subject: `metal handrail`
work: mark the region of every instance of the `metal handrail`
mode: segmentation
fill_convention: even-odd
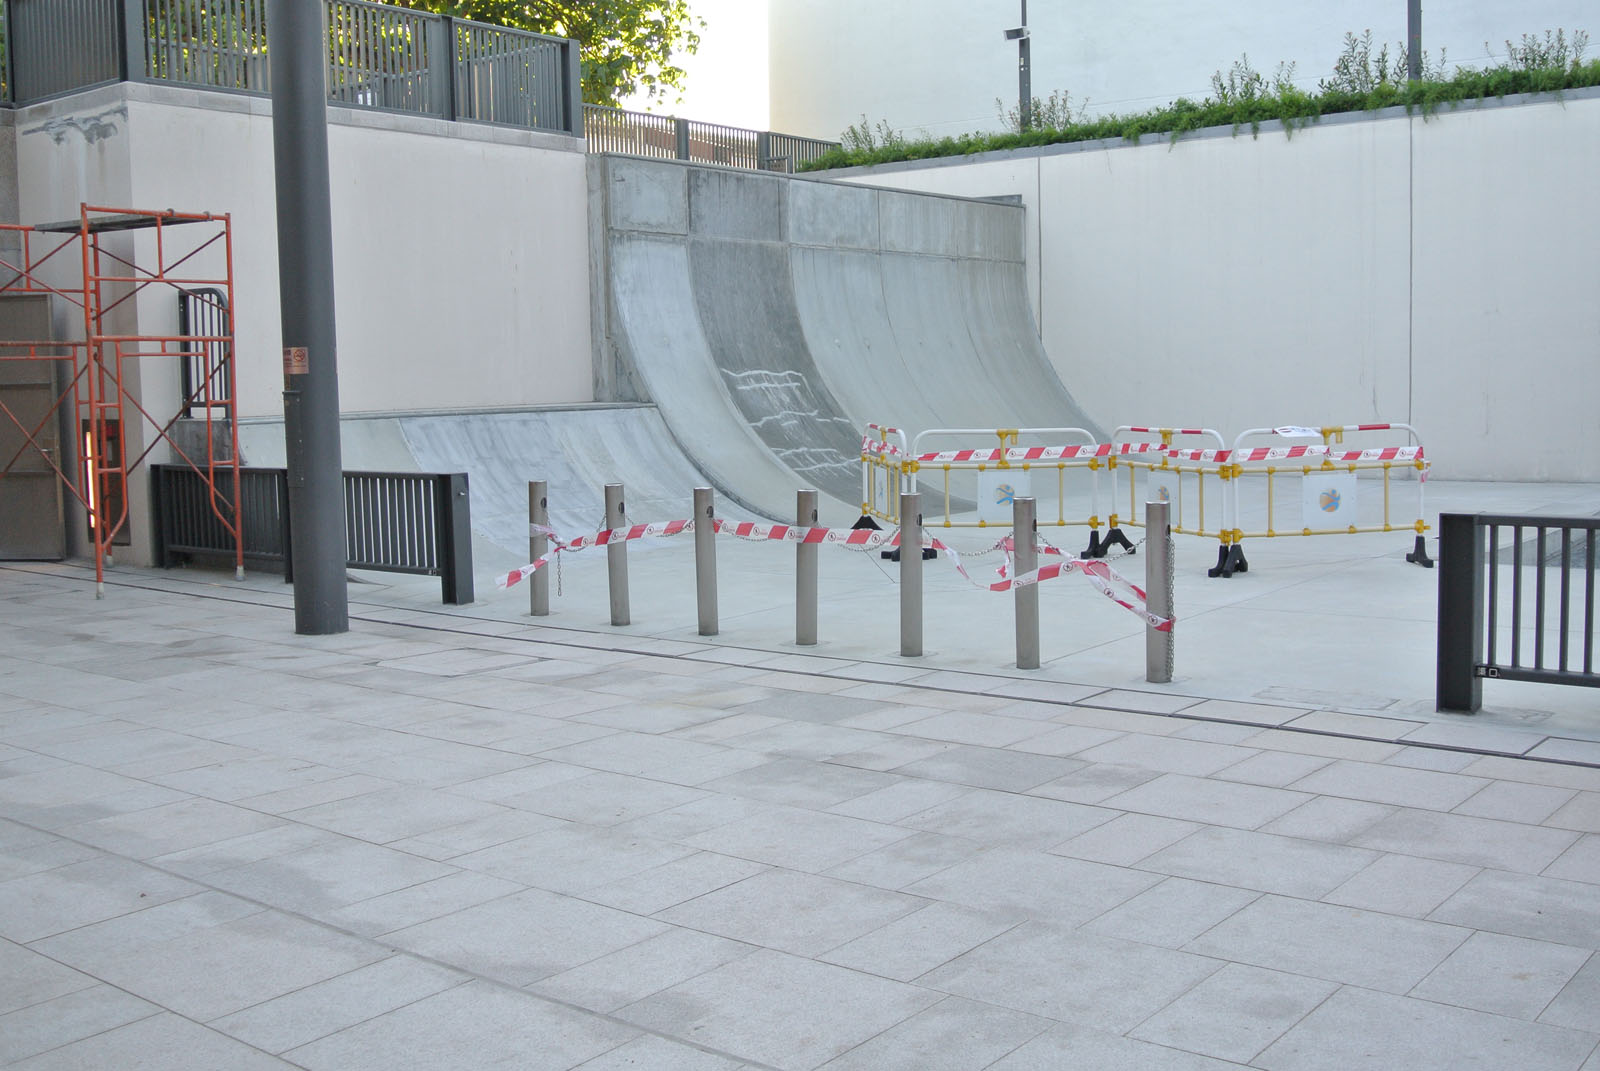
[[[584,104],[584,135],[591,151],[664,159],[676,159],[702,164],[794,174],[798,166],[839,147],[838,143],[637,111]]]

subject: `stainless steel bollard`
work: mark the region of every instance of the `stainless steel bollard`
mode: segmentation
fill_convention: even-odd
[[[1170,524],[1170,505],[1164,502],[1148,502],[1146,506],[1146,531],[1145,582],[1148,611],[1161,617],[1171,619],[1173,615],[1173,591],[1174,563]],[[1146,680],[1150,683],[1170,683],[1173,675],[1174,636],[1172,631],[1162,632],[1147,624],[1146,633]]]
[[[818,641],[818,570],[817,545],[800,542],[796,548],[796,645],[815,645]],[[818,522],[817,491],[808,489],[797,491],[797,526],[803,529],[814,527]]]
[[[626,543],[619,541],[607,545],[611,624],[615,626],[630,625],[629,596]],[[609,484],[604,487],[606,524],[608,529],[618,529],[627,526],[622,484]]]
[[[710,487],[694,488],[693,507],[698,623],[698,633],[702,636],[716,636],[719,630],[715,538],[715,521],[713,491]]]
[[[1016,664],[1018,669],[1040,669],[1039,593],[1037,584],[1014,588],[1016,649]],[[1013,498],[1014,577],[1031,572],[1038,567],[1036,546],[1036,500],[1030,497]]]
[[[533,526],[548,527],[547,481],[530,481],[528,485],[528,513],[530,526],[529,549],[529,562],[536,562],[548,552],[548,537],[533,532]],[[549,616],[549,568],[545,567],[534,572],[530,578],[530,615],[535,616]]]
[[[920,494],[902,492],[899,497],[900,513],[900,611],[901,655],[905,657],[919,657],[923,654],[922,527],[922,514],[920,508]]]

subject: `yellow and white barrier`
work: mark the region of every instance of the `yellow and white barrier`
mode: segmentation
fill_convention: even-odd
[[[1292,425],[1247,430],[1239,434],[1228,451],[1204,451],[1204,463],[1220,465],[1229,490],[1217,564],[1207,575],[1226,578],[1249,567],[1241,545],[1246,538],[1412,532],[1415,536],[1414,549],[1406,554],[1407,561],[1431,568],[1433,563],[1425,549],[1424,491],[1428,465],[1419,434],[1408,424],[1353,424],[1316,427]],[[1393,510],[1392,476],[1412,471],[1418,475],[1415,518],[1399,519]],[[1381,474],[1382,512],[1379,520],[1362,523],[1358,480],[1364,474]],[[1287,520],[1278,488],[1281,476],[1299,479],[1298,526]],[[1345,435],[1360,433],[1391,439],[1404,435],[1404,441],[1357,448],[1345,448]],[[1320,439],[1321,443],[1252,445],[1248,442],[1266,437],[1278,439]],[[1247,527],[1245,505],[1248,494],[1251,508]]]
[[[910,451],[904,430],[871,422],[866,426],[861,445],[862,484],[861,525],[873,518],[898,527],[900,494],[911,489],[911,475],[906,466]]]
[[[925,526],[948,528],[984,528],[1011,525],[1013,499],[1033,497],[1041,504],[1036,523],[1041,527],[1089,526],[1092,546],[1097,546],[1101,517],[1099,474],[1107,465],[1108,448],[1088,430],[1075,428],[929,429],[914,438],[907,464],[916,491],[929,491],[928,500],[940,503],[938,510],[925,508]],[[1086,511],[1081,487],[1069,489],[1068,476],[1074,473],[1088,473]],[[940,450],[930,449],[940,440],[956,439],[964,445]],[[969,446],[977,437],[997,439],[997,446]],[[1053,491],[1054,511],[1047,508]],[[976,509],[966,508],[969,499]]]
[[[1227,445],[1220,432],[1209,428],[1179,428],[1125,425],[1114,429],[1110,464],[1114,503],[1121,504],[1119,469],[1128,470],[1127,515],[1112,512],[1106,543],[1123,541],[1119,526],[1144,527],[1139,503],[1155,501],[1168,502],[1172,533],[1217,538],[1227,526],[1227,501],[1222,464],[1213,457]],[[1184,446],[1197,440],[1206,444],[1215,443],[1215,448]],[[1212,490],[1208,516],[1208,479]]]

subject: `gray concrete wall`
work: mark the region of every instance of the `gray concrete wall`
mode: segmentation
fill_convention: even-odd
[[[611,158],[591,161],[592,190],[604,198],[603,231],[592,241],[609,263],[605,332],[598,334],[596,382],[641,387],[698,464],[738,498],[774,516],[788,515],[795,487],[816,486],[846,510],[860,505],[859,442],[868,421],[907,427],[1089,426],[1041,348],[1028,308],[1021,206],[890,191],[653,161]]]

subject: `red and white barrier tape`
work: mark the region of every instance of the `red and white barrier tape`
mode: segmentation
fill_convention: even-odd
[[[985,582],[971,577],[958,552],[925,532],[922,545],[943,552],[960,575],[976,586],[1000,593],[1077,572],[1118,605],[1142,617],[1159,631],[1170,631],[1174,622],[1121,597],[1115,589],[1119,585],[1143,604],[1147,598],[1144,591],[1102,562],[1071,559],[1050,563],[1021,576],[1006,577],[996,582]],[[862,550],[900,546],[900,533],[869,529],[838,529],[744,522],[729,522],[719,519],[714,522],[717,534],[747,540],[839,545]],[[694,520],[679,520],[605,530],[564,543],[549,527],[530,525],[531,534],[548,536],[555,544],[551,553],[495,579],[497,589],[504,591],[518,584],[549,563],[558,553],[640,539],[668,537],[695,530]],[[972,557],[990,553],[997,549],[1011,550],[1009,537]],[[1042,545],[1037,549],[1045,555],[1062,555],[1058,548]]]
[[[870,436],[864,436],[861,445],[861,449],[864,454],[876,454],[892,456],[899,456],[903,453],[898,446],[883,440],[875,439]]]

